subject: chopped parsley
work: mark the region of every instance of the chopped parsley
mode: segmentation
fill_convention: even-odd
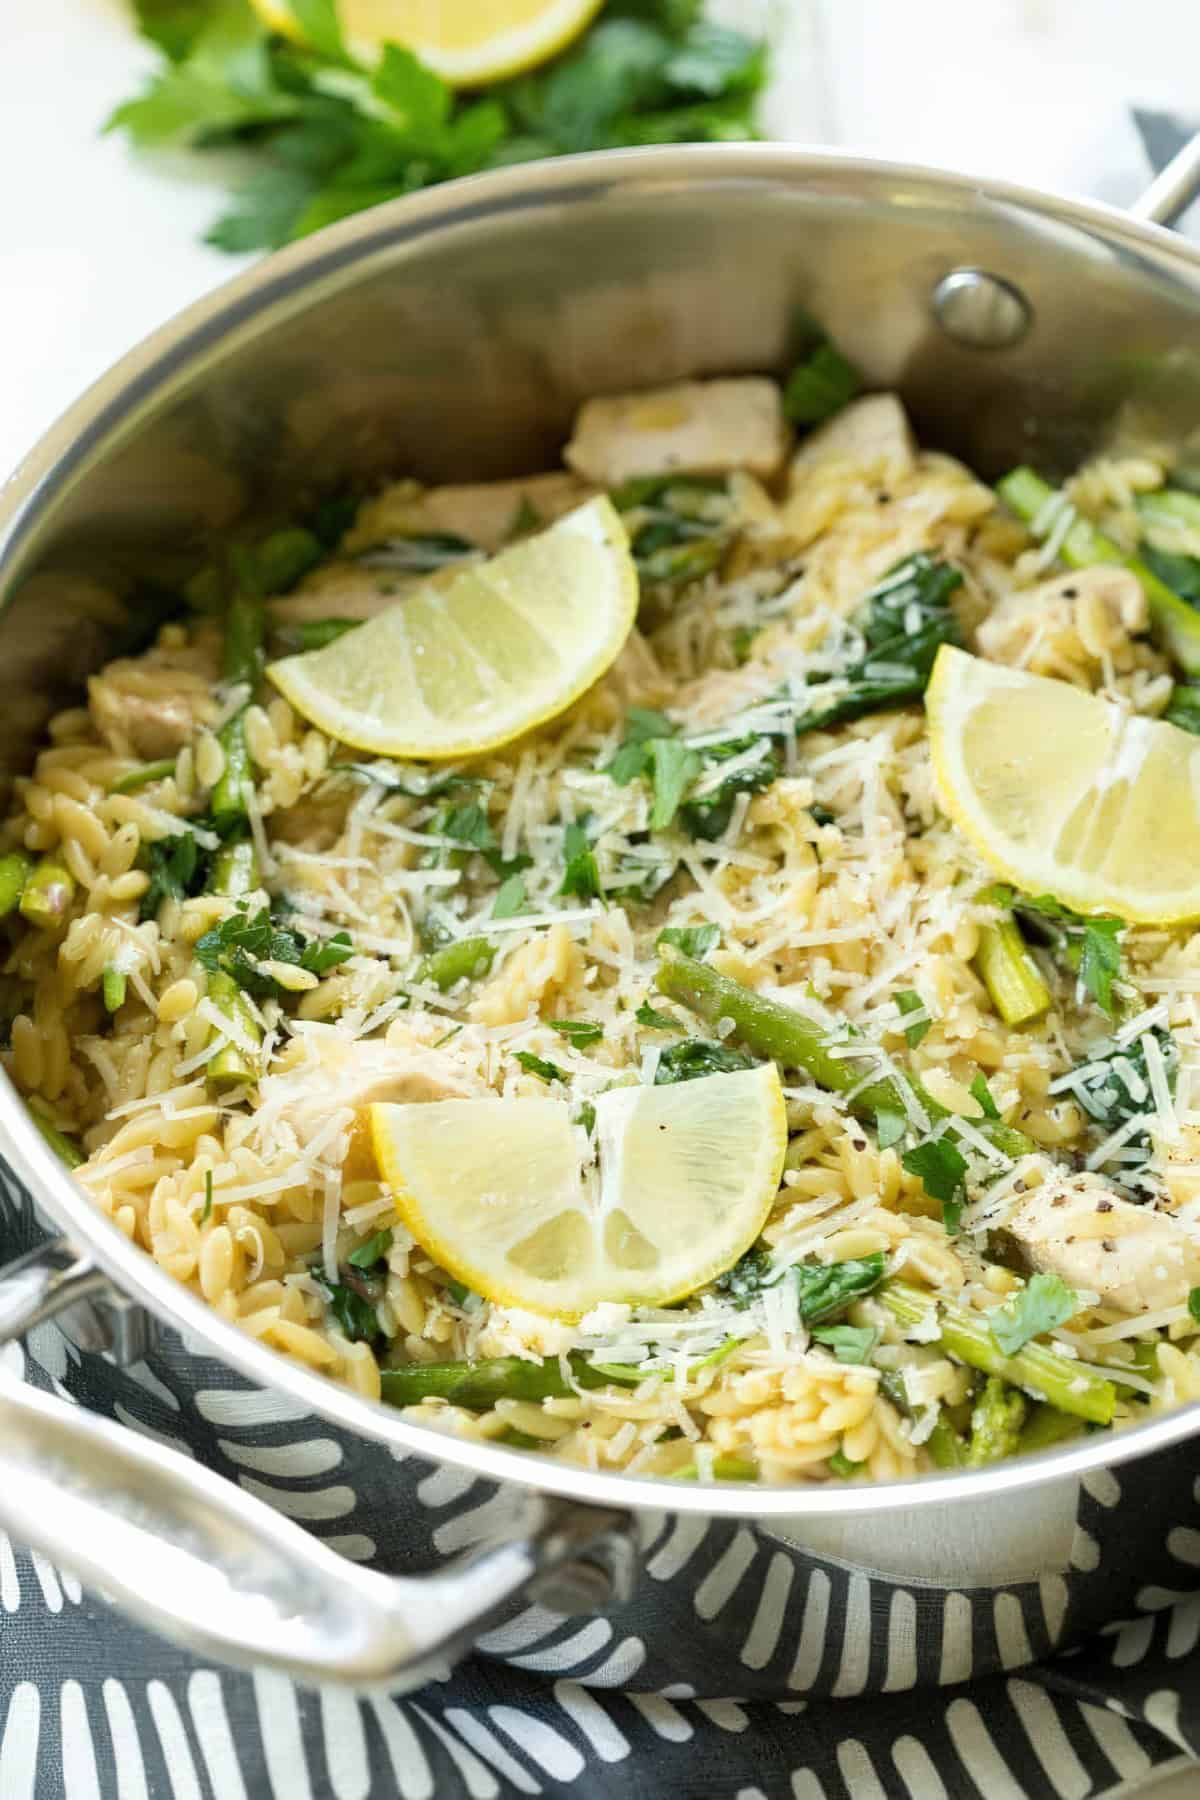
[[[1189,1312],[1192,1318],[1200,1325],[1200,1287],[1195,1287],[1190,1290],[1187,1303]]]
[[[638,1024],[649,1029],[677,1032],[683,1030],[682,1024],[674,1017],[653,1007],[648,1000],[643,1000],[635,1012],[635,1019]]]
[[[989,1328],[992,1339],[1004,1355],[1012,1356],[1031,1340],[1052,1330],[1070,1319],[1079,1307],[1078,1296],[1057,1274],[1038,1272],[1031,1277],[1024,1287],[1007,1302],[989,1314]]]
[[[905,1152],[901,1159],[904,1169],[919,1178],[931,1198],[941,1202],[944,1227],[951,1235],[959,1231],[967,1165],[965,1158],[947,1134],[920,1144]]]
[[[600,1041],[603,1037],[603,1029],[597,1022],[561,1019],[550,1021],[552,1028],[574,1048],[582,1050]]]
[[[837,1361],[847,1364],[866,1364],[880,1339],[880,1333],[876,1328],[867,1326],[860,1327],[844,1324],[815,1327],[812,1332],[813,1339],[832,1351]]]
[[[563,845],[565,868],[563,880],[558,891],[561,896],[572,895],[582,899],[601,898],[602,890],[597,861],[583,824],[574,821],[565,827]]]
[[[877,1141],[879,1149],[886,1149],[898,1142],[904,1137],[907,1127],[906,1115],[898,1109],[890,1108],[879,1108],[876,1112]]]
[[[815,426],[833,416],[862,390],[862,378],[858,370],[827,340],[822,340],[791,372],[784,388],[783,403],[785,414],[792,422],[805,427]]]
[[[1117,1017],[1118,1005],[1112,988],[1120,973],[1121,958],[1120,935],[1127,929],[1125,921],[1113,916],[1084,916],[1071,911],[1048,895],[1033,897],[1020,893],[1006,884],[994,884],[979,896],[980,900],[1008,908],[1020,916],[1022,923],[1052,949],[1078,977],[1081,984],[1110,1019]]]
[[[193,951],[200,964],[211,973],[221,972],[231,977],[243,991],[260,998],[277,997],[289,992],[276,978],[263,972],[258,965],[270,961],[291,965],[321,976],[353,954],[350,936],[343,930],[326,940],[305,940],[290,928],[276,923],[266,905],[253,915],[243,901],[231,914],[197,940]]]
[[[699,754],[675,738],[657,737],[648,744],[650,778],[654,795],[649,824],[652,831],[665,830],[672,824],[685,795],[700,772],[703,765]]]
[[[491,917],[499,919],[507,918],[518,915],[525,908],[527,899],[526,883],[523,874],[518,872],[505,878],[497,890],[492,904]]]
[[[919,995],[913,990],[906,990],[895,994],[896,1003],[902,1015],[908,1016],[914,1013],[926,1014],[926,1008]],[[910,1048],[915,1048],[920,1044],[930,1029],[931,1022],[926,1015],[912,1024],[903,1027],[905,1038]]]
[[[565,1072],[552,1062],[541,1058],[530,1051],[515,1052],[515,1059],[524,1070],[547,1083],[556,1082],[565,1083],[568,1078]]]
[[[696,927],[667,927],[660,931],[656,939],[656,948],[660,949],[665,945],[673,947],[685,955],[697,960],[703,960],[719,941],[721,935],[719,926],[711,923]]]
[[[995,1122],[1002,1117],[991,1093],[986,1077],[980,1070],[973,1079],[970,1085],[969,1092],[979,1105],[984,1117]]]
[[[384,1260],[391,1248],[394,1234],[390,1228],[385,1227],[374,1233],[346,1257],[347,1264],[359,1270],[368,1271]]]
[[[200,1224],[206,1223],[211,1215],[214,1202],[213,1175],[211,1170],[205,1170],[205,1198],[203,1208],[200,1215]]]
[[[194,833],[185,827],[179,835],[143,844],[139,861],[149,877],[149,884],[140,901],[139,918],[142,922],[156,918],[161,904],[168,899],[182,900],[203,888],[208,862],[202,857]]]
[[[721,1044],[699,1039],[689,1039],[681,1043],[673,1045],[662,1052],[655,1073],[655,1085],[666,1085],[716,1074],[738,1072],[755,1067],[753,1059]]]

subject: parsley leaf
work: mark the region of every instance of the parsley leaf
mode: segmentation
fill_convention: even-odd
[[[143,93],[118,108],[108,123],[140,147],[182,143],[201,151],[239,149],[253,171],[208,237],[221,248],[272,248],[371,204],[477,170],[564,152],[646,142],[711,141],[755,136],[755,104],[766,77],[764,46],[744,33],[698,19],[692,0],[614,0],[570,49],[529,74],[494,86],[486,97],[455,93],[410,51],[389,43],[372,71],[358,66],[340,34],[336,0],[289,0],[299,42],[267,29],[247,0],[135,0],[143,34],[162,52],[162,63]]]
[[[813,1328],[812,1338],[832,1350],[837,1361],[848,1364],[862,1364],[868,1361],[879,1340],[880,1334],[876,1328],[867,1326],[861,1327],[843,1324]]]
[[[635,1015],[636,1022],[644,1027],[657,1030],[680,1032],[683,1028],[682,1024],[675,1018],[653,1007],[648,1000],[643,1000],[637,1009]]]
[[[1080,1306],[1077,1295],[1058,1275],[1040,1272],[1033,1275],[1022,1289],[1003,1305],[989,1314],[990,1336],[1004,1355],[1012,1356],[1033,1338],[1048,1332],[1070,1319]]]
[[[455,842],[479,851],[494,850],[498,845],[486,810],[475,801],[449,809],[441,818],[435,829]]]
[[[686,793],[701,770],[701,759],[697,752],[673,738],[658,737],[648,744],[649,767],[654,796],[649,822],[651,831],[665,830],[670,826]]]
[[[139,860],[149,876],[149,884],[140,901],[139,918],[142,922],[155,918],[163,901],[169,898],[180,900],[198,891],[203,885],[207,864],[201,856],[194,834],[185,827],[179,835],[144,844]]]
[[[696,927],[665,927],[656,937],[656,949],[668,944],[677,949],[685,955],[697,960],[703,960],[719,941],[721,933],[718,926],[712,923]]]
[[[647,773],[650,765],[649,746],[655,739],[674,737],[675,727],[665,714],[650,708],[630,707],[626,716],[624,738],[613,759],[607,766],[606,772],[617,785],[627,786],[635,779]]]
[[[549,1021],[553,1029],[573,1047],[582,1050],[600,1041],[603,1037],[603,1028],[593,1021],[582,1021],[561,1019]]]
[[[515,1060],[529,1073],[534,1075],[546,1083],[555,1082],[566,1082],[568,1078],[565,1072],[552,1062],[541,1058],[530,1052],[515,1052]]]
[[[655,1085],[666,1085],[719,1073],[737,1072],[756,1066],[752,1058],[718,1043],[699,1039],[690,1039],[669,1047],[661,1053],[655,1074]]]
[[[1200,1325],[1200,1287],[1193,1287],[1189,1293],[1187,1303],[1189,1312],[1192,1318]]]
[[[327,940],[304,941],[294,930],[277,924],[266,905],[252,915],[243,901],[231,914],[207,932],[195,943],[194,955],[210,973],[222,972],[230,977],[245,991],[260,998],[283,995],[289,990],[255,966],[266,961],[291,964],[321,976],[354,953],[348,933],[342,930]]]
[[[1120,972],[1121,950],[1119,940],[1126,927],[1125,921],[1111,916],[1088,916],[1077,914],[1048,895],[1033,897],[1020,893],[1004,883],[988,887],[978,899],[1011,909],[1061,956],[1109,1018],[1116,1018],[1118,1008],[1112,987]]]
[[[969,1092],[980,1106],[984,1117],[994,1121],[1000,1119],[1001,1115],[992,1095],[984,1074],[979,1071],[971,1082]]]
[[[517,915],[525,908],[527,896],[525,879],[520,872],[507,877],[500,885],[493,900],[491,916],[498,919],[508,918]]]
[[[566,866],[563,880],[558,891],[560,895],[574,895],[582,899],[601,898],[602,894],[598,865],[583,825],[573,821],[565,827],[563,845]]]
[[[351,938],[347,930],[340,930],[324,940],[315,939],[306,944],[300,957],[300,967],[321,977],[354,954]]]
[[[393,1231],[386,1227],[373,1234],[346,1257],[347,1264],[362,1271],[371,1270],[387,1256],[393,1242]]]
[[[791,373],[785,386],[783,400],[785,414],[795,424],[815,427],[839,411],[861,391],[862,379],[857,369],[827,341],[821,341]]]
[[[885,1149],[900,1141],[904,1137],[907,1127],[906,1115],[898,1109],[888,1108],[879,1108],[876,1112],[877,1143],[880,1149]]]
[[[924,1003],[914,990],[906,990],[896,994],[895,999],[901,1014],[908,1015],[917,1012],[924,1014],[926,1010]],[[910,1048],[917,1047],[929,1031],[931,1022],[927,1016],[913,1024],[903,1028],[906,1040]]]
[[[925,1142],[904,1153],[901,1161],[905,1170],[920,1179],[930,1197],[941,1202],[945,1228],[952,1234],[958,1231],[967,1166],[966,1159],[947,1135]]]

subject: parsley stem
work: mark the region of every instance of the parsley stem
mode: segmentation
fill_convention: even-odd
[[[174,775],[176,764],[176,757],[170,757],[144,764],[134,769],[114,783],[110,791],[115,794],[129,793],[149,784],[163,780]]]

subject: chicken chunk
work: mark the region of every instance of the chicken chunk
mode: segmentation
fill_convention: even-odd
[[[991,659],[1060,679],[1072,679],[1088,686],[1107,656],[1118,670],[1131,666],[1131,638],[1147,629],[1148,604],[1141,584],[1131,572],[1119,566],[1100,566],[1053,577],[1033,588],[1004,596],[977,630],[979,651]]]
[[[528,515],[529,528],[549,525],[591,497],[593,485],[566,471],[552,472],[509,480],[422,489],[412,482],[397,482],[362,508],[343,545],[349,553],[358,553],[394,537],[438,533],[456,535],[490,553],[500,548],[512,537],[515,525]]]
[[[336,1111],[348,1109],[357,1114],[375,1102],[424,1103],[441,1100],[478,1097],[488,1091],[448,1055],[418,1043],[395,1045],[379,1040],[351,1039],[334,1027],[320,1026],[304,1032],[291,1065],[266,1078],[261,1085],[261,1110],[273,1123],[290,1125],[300,1146],[306,1144]]]
[[[270,615],[277,624],[296,625],[333,618],[366,621],[393,604],[418,578],[381,567],[370,567],[350,561],[338,561],[316,570],[289,596],[270,601]]]
[[[583,476],[603,487],[614,487],[634,477],[679,474],[718,474],[737,468],[768,479],[782,466],[790,440],[777,384],[765,378],[736,378],[681,383],[658,389],[585,401],[578,414],[563,458]]]
[[[212,674],[200,665],[205,659],[186,650],[175,653],[155,652],[137,659],[119,659],[108,664],[101,673],[88,680],[89,710],[100,734],[115,751],[149,761],[173,756],[190,740],[199,725],[209,722],[217,710],[211,694]]]
[[[916,443],[904,408],[897,395],[886,393],[865,396],[850,403],[805,440],[791,462],[791,488],[822,463],[837,461],[865,465],[885,471],[892,480],[911,472],[916,464]]]
[[[1095,1175],[1059,1175],[1030,1192],[1005,1226],[1036,1268],[1057,1274],[1071,1286],[1099,1293],[1102,1302],[1130,1315],[1185,1303],[1191,1288],[1200,1284],[1200,1231],[1175,1216],[1121,1199]]]

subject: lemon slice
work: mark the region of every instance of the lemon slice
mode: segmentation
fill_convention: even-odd
[[[1047,894],[1078,911],[1114,913],[1134,923],[1169,924],[1200,917],[1200,740],[1171,725],[1139,716],[1064,683],[982,660],[945,645],[937,656],[926,697],[935,781],[942,807],[987,862],[1026,894]]]
[[[625,528],[608,498],[599,497],[489,560],[438,576],[411,588],[397,604],[319,650],[283,659],[267,668],[269,677],[300,714],[343,744],[389,756],[435,760],[474,755],[504,744],[562,712],[614,662],[635,620],[638,597],[637,577]]]
[[[690,1293],[730,1266],[758,1235],[779,1189],[787,1138],[785,1103],[773,1063],[747,1071],[715,1075],[672,1086],[615,1088],[595,1099],[595,1153],[565,1102],[553,1098],[458,1100],[421,1104],[372,1104],[371,1136],[381,1177],[393,1188],[398,1215],[426,1251],[454,1277],[492,1301],[574,1321],[602,1301],[663,1305]]]
[[[603,0],[337,0],[336,12],[346,46],[359,61],[373,63],[387,42],[412,49],[429,68],[453,86],[474,86],[495,81],[535,66],[558,52],[583,30],[600,8]],[[304,42],[304,9],[288,0],[252,0],[256,11],[270,28]]]

